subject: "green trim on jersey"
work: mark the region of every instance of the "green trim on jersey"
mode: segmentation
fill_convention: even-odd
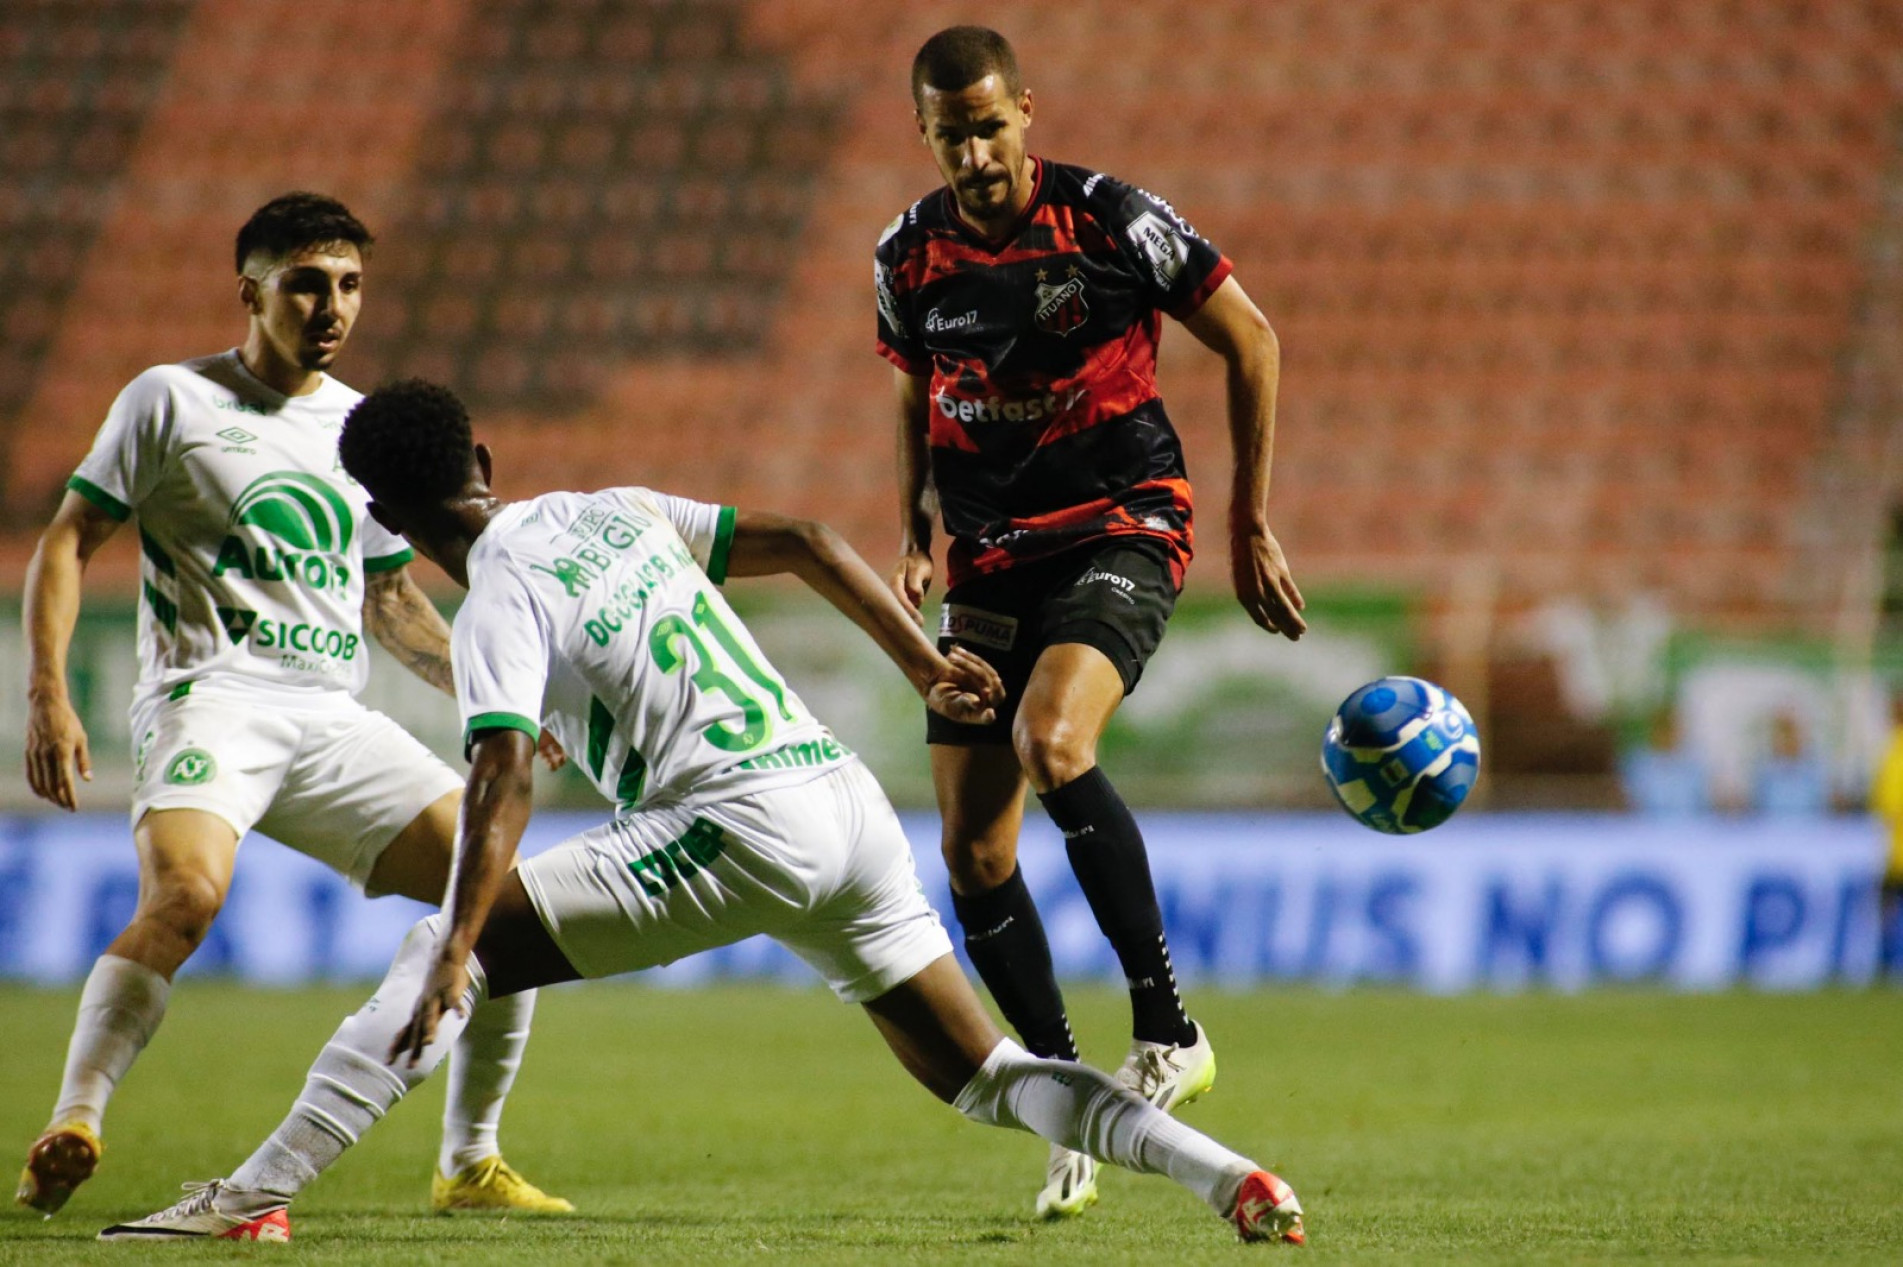
[[[477,733],[484,730],[503,729],[515,729],[527,734],[533,740],[539,741],[541,729],[538,723],[520,715],[507,712],[490,712],[476,715],[469,720],[464,730],[464,753],[467,760]]]
[[[148,534],[141,525],[139,529],[139,538],[141,549],[144,555],[162,575],[176,577],[176,563],[158,542]]]
[[[176,635],[179,615],[176,603],[161,592],[149,581],[141,581],[142,595],[150,606],[157,621],[168,633]]]
[[[706,570],[709,579],[717,585],[723,584],[727,577],[728,562],[735,530],[737,511],[734,506],[723,506],[719,512],[714,540],[710,549],[709,560]]]
[[[393,570],[406,565],[415,559],[414,552],[407,547],[395,553],[372,558],[367,556],[363,561],[363,567],[366,574],[373,574]]]
[[[131,508],[89,481],[76,474],[69,478],[66,487],[86,499],[118,522],[125,522],[130,516]]]

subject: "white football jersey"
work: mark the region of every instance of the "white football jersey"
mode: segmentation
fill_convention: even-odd
[[[734,511],[633,487],[588,494],[554,493],[508,506],[485,528],[468,557],[469,596],[455,618],[451,658],[467,743],[478,731],[510,726],[534,736],[545,725],[607,798],[624,811],[661,798],[681,798],[706,789],[796,781],[850,757],[782,681],[719,592],[733,531]]]
[[[254,378],[235,351],[144,371],[121,392],[69,487],[120,521],[136,516],[143,554],[139,634],[141,698],[223,674],[289,688],[360,690],[368,674],[362,614],[365,574],[401,566],[413,556],[405,543],[369,519],[365,492],[343,472],[337,456],[338,430],[361,394],[326,376],[313,394],[288,398]]]

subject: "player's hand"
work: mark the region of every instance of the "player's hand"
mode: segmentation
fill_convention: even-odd
[[[953,721],[965,724],[987,724],[996,719],[996,708],[1004,699],[1004,688],[1000,678],[989,663],[962,647],[953,647],[945,657],[945,665],[927,686],[926,699],[929,708]]]
[[[558,771],[566,765],[568,759],[566,753],[551,731],[543,729],[537,743],[537,752],[550,771]]]
[[[411,1019],[396,1036],[389,1051],[386,1062],[393,1065],[403,1060],[414,1069],[425,1050],[434,1040],[442,1018],[452,1012],[466,1015],[465,1002],[470,980],[467,970],[461,961],[447,960],[438,956],[415,1006]]]
[[[1279,543],[1266,527],[1236,532],[1231,539],[1231,562],[1233,582],[1238,601],[1258,626],[1294,641],[1307,631],[1307,625],[1301,615],[1306,603],[1295,583]]]
[[[923,624],[922,605],[933,578],[933,563],[929,551],[913,550],[903,555],[888,577],[890,586],[915,623]]]
[[[93,775],[86,732],[68,699],[32,699],[25,737],[25,763],[28,782],[35,795],[69,811],[77,809],[77,779],[91,782]]]

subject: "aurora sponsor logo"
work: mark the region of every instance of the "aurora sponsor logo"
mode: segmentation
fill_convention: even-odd
[[[272,581],[300,585],[313,590],[345,590],[354,575],[340,556],[319,553],[301,553],[260,545],[252,547],[237,536],[226,536],[212,568],[214,578],[235,573],[249,580]]]
[[[304,472],[282,471],[264,475],[248,485],[233,503],[228,530],[211,569],[214,578],[234,573],[250,580],[281,582],[318,590],[346,590],[354,576],[345,559],[354,537],[355,517],[348,502],[329,482]],[[272,538],[275,544],[254,544],[238,534],[247,527]]]
[[[230,521],[231,527],[253,526],[294,547],[304,550],[338,553],[348,550],[354,535],[355,516],[341,494],[327,481],[304,472],[282,471],[264,475],[247,486],[233,504]]]

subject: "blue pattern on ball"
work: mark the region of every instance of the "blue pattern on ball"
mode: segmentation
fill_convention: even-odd
[[[1410,677],[1387,677],[1361,687],[1345,700],[1328,728],[1322,748],[1321,766],[1333,794],[1346,811],[1369,827],[1391,834],[1409,834],[1430,829],[1447,820],[1466,799],[1478,775],[1480,744],[1470,716],[1458,700],[1433,683]]]

